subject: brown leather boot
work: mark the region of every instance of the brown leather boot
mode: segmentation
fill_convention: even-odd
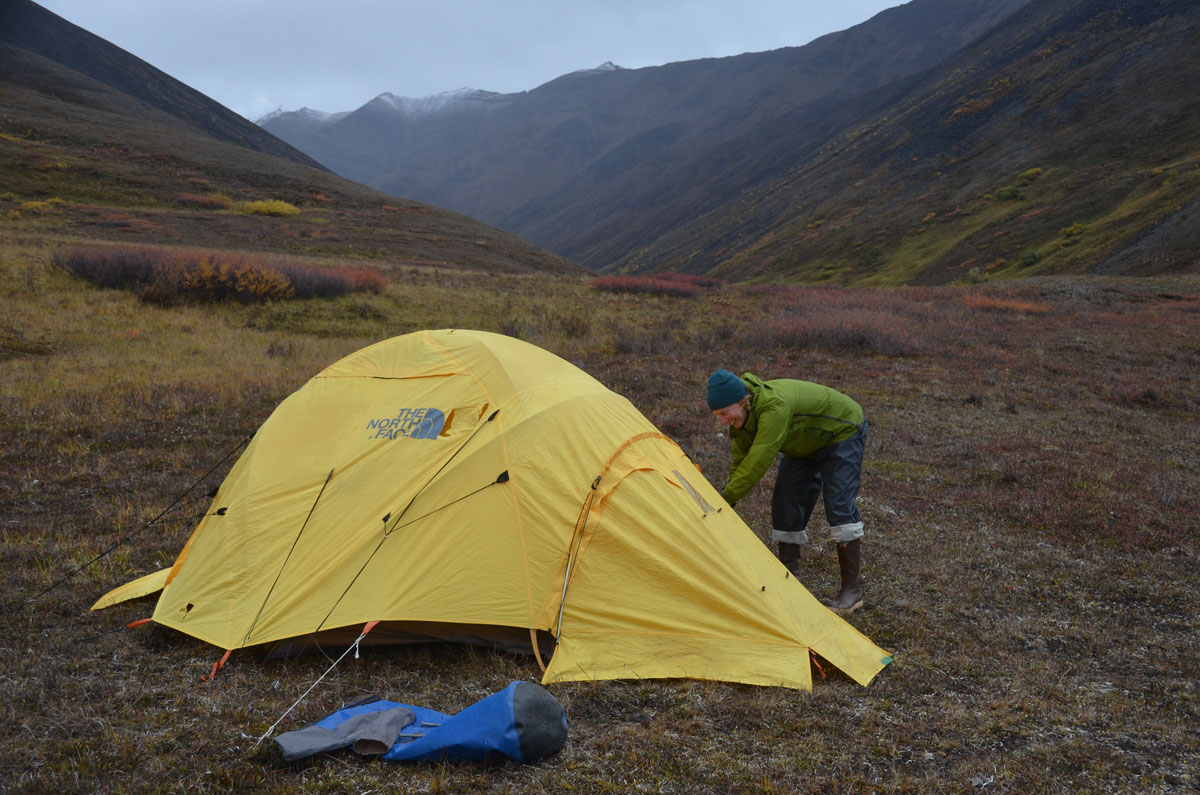
[[[780,561],[797,580],[799,580],[801,567],[803,545],[783,542],[778,542],[778,549],[777,556]]]
[[[837,544],[837,550],[841,580],[841,587],[838,593],[828,604],[831,610],[840,615],[848,615],[861,607],[863,602],[860,574],[861,553],[860,548],[861,538],[842,544]]]

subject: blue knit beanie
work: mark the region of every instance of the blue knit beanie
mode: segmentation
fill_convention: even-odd
[[[716,410],[724,408],[738,402],[748,393],[745,385],[741,379],[729,370],[719,369],[712,373],[708,380],[706,397],[709,410]]]

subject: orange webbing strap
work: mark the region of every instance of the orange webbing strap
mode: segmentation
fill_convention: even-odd
[[[354,642],[353,646],[355,653],[355,659],[359,659],[359,644],[366,636],[379,622],[379,620],[373,620],[366,623],[358,638]]]
[[[214,663],[211,673],[207,677],[201,676],[201,681],[207,682],[211,682],[220,668],[225,664],[233,650],[227,650],[223,656],[218,662]]]
[[[154,620],[151,618],[146,618],[137,620],[127,624],[127,629],[132,629],[149,623]]]
[[[826,679],[826,675],[823,668],[820,664],[814,651],[810,647],[810,658],[813,664],[817,669],[822,679]]]

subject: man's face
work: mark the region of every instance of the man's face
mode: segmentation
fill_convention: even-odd
[[[735,428],[742,428],[747,418],[748,414],[744,406],[739,402],[729,406],[719,409],[713,411],[714,414],[724,426],[731,426]]]

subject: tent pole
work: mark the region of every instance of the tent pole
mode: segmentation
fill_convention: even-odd
[[[591,489],[581,509],[581,515],[576,524],[568,550],[568,556],[566,570],[564,574],[564,582],[558,614],[555,634],[556,644],[561,634],[561,628],[566,595],[574,560],[578,553],[577,542],[581,542],[583,530],[586,526],[596,491],[601,480],[601,476],[597,476],[591,484]]]

